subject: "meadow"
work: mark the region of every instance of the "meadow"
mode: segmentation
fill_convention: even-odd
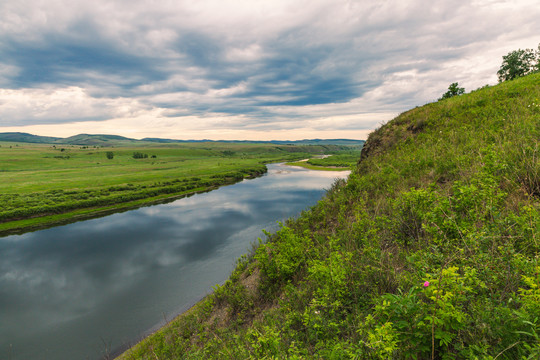
[[[344,146],[328,145],[277,145],[265,143],[193,143],[171,144],[128,142],[123,141],[105,147],[99,146],[56,144],[43,144],[0,142],[0,232],[17,231],[78,217],[85,217],[105,211],[109,212],[119,209],[213,188],[263,174],[266,170],[265,163],[296,160],[322,153],[338,153],[350,148]]]
[[[328,171],[341,171],[347,168],[352,170],[356,167],[361,149],[352,149],[350,150],[345,150],[337,154],[329,156],[319,156],[311,157],[308,159],[303,159],[302,161],[290,162],[287,163],[288,165],[304,167],[304,168],[317,170],[318,169],[324,169]]]

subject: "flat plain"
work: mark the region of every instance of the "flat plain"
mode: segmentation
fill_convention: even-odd
[[[296,160],[320,154],[350,151],[349,147],[333,145],[280,145],[265,143],[220,143],[212,142],[171,144],[131,142],[124,141],[108,147],[75,145],[0,142],[0,233],[62,221],[74,216],[82,216],[134,206],[163,199],[209,189],[263,174],[266,170],[264,163]]]

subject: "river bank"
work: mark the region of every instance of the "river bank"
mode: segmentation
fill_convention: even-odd
[[[258,237],[265,238],[261,230],[274,231],[278,228],[277,222],[286,220],[315,204],[339,173],[315,171],[269,163],[266,175],[174,201],[28,233],[0,238],[0,296],[6,305],[0,308],[0,357],[15,360],[38,358],[45,360],[84,358],[97,359],[107,356],[124,344],[131,345],[150,329],[155,330],[157,324],[169,323],[176,314],[183,313],[218,284],[223,284],[233,269],[235,260],[248,253]],[[4,351],[12,345],[11,355]],[[28,331],[28,323],[32,323],[32,331]]]
[[[293,161],[323,153],[349,151],[347,147],[333,146],[305,146],[245,143],[149,144],[134,147],[119,145],[115,149],[72,145],[60,148],[50,144],[13,143],[8,147],[0,146],[0,235],[17,234],[109,214],[184,196],[190,194],[213,189],[220,186],[232,184],[247,178],[260,176],[266,172],[265,164],[284,161]]]
[[[6,212],[2,213],[5,219],[0,221],[0,237],[15,234],[22,234],[29,231],[33,231],[109,215],[118,212],[133,210],[141,207],[165,203],[203,192],[211,191],[220,187],[230,185],[246,179],[255,178],[263,175],[268,171],[266,165],[241,169],[233,173],[227,173],[204,178],[192,176],[193,182],[188,178],[183,180],[179,185],[175,183],[155,188],[145,186],[141,189],[136,187],[132,190],[128,187],[127,192],[109,200],[102,200],[105,204],[101,206],[89,206],[88,201],[75,203],[69,206],[75,208],[66,211],[62,211],[63,207],[61,203],[57,209],[52,205],[49,213],[45,212],[18,218],[9,218]],[[286,165],[297,166],[312,170],[329,171],[345,171],[349,168],[329,166],[315,166],[307,163],[309,158],[295,162],[287,162]],[[329,157],[329,154],[316,157],[322,159]],[[20,209],[16,209],[13,213],[25,213]],[[188,190],[177,191],[187,187]],[[124,200],[132,198],[135,200]]]
[[[222,181],[214,180],[211,185],[205,187],[203,186],[173,194],[167,193],[159,195],[131,201],[122,202],[106,206],[94,207],[73,210],[57,214],[50,214],[35,216],[29,218],[13,220],[0,223],[0,237],[8,235],[18,234],[22,234],[26,232],[44,229],[55,226],[64,225],[75,222],[85,220],[106,216],[114,213],[127,211],[146,206],[168,203],[179,199],[197,194],[214,190],[222,186],[230,185],[246,179],[256,178],[265,174],[267,170],[265,166],[264,171],[252,172],[247,176],[241,178],[237,177],[222,178]]]

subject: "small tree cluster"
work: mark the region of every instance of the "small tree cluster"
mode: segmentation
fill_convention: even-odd
[[[114,152],[110,151],[107,151],[106,154],[107,159],[109,159],[109,160],[114,158]]]
[[[449,87],[447,92],[442,95],[443,96],[437,100],[441,100],[456,96],[462,95],[465,91],[465,89],[464,88],[460,88],[457,82],[456,83],[452,83]]]
[[[139,159],[148,158],[148,154],[143,153],[139,152],[134,152],[133,154],[133,158],[135,159]]]
[[[511,52],[504,56],[503,57],[503,61],[500,68],[497,73],[500,82],[514,79],[535,72],[540,71],[540,43],[536,51],[532,49],[519,49]]]

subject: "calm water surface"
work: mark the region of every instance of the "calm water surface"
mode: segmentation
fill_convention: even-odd
[[[276,222],[298,214],[318,201],[336,178],[347,176],[348,172],[323,172],[272,164],[267,175],[170,203],[148,207],[26,234],[0,238],[0,359],[27,360],[98,359],[122,345],[133,341],[149,329],[181,312],[211,290],[212,286],[227,279],[238,257],[247,252],[258,237],[263,237],[261,230],[276,230]]]

